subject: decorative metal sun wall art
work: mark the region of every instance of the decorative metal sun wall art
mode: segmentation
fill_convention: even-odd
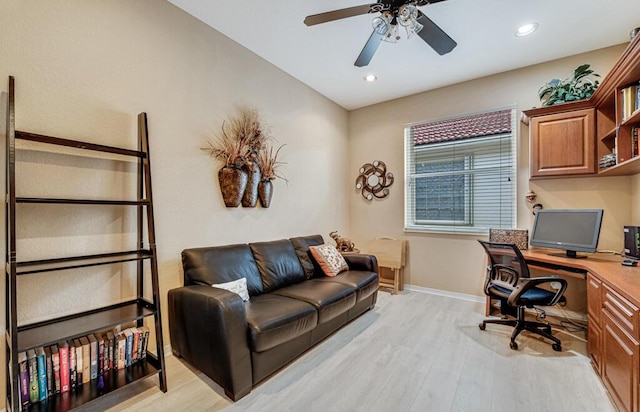
[[[374,198],[383,199],[389,195],[389,191],[388,187],[392,185],[394,181],[393,173],[387,172],[386,163],[376,160],[371,163],[365,163],[359,170],[360,175],[356,178],[356,189],[359,189],[364,199],[371,200]]]

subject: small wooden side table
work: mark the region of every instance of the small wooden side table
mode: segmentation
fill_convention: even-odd
[[[406,241],[393,238],[384,237],[373,239],[370,243],[367,253],[377,256],[378,266],[388,268],[393,271],[393,279],[386,279],[380,276],[380,286],[384,287],[388,287],[392,289],[392,294],[396,294],[404,289],[404,267],[406,264]]]

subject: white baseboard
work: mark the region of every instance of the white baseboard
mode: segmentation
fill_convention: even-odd
[[[441,296],[478,303],[485,303],[485,296],[479,296],[449,291],[418,286],[410,285],[405,285],[405,289],[416,292],[431,294]]]

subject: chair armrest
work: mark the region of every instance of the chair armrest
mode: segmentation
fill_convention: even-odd
[[[360,270],[373,272],[378,273],[378,266],[377,259],[374,255],[364,254],[347,254],[343,256],[349,267],[349,270]]]
[[[556,282],[561,284],[561,288],[557,292],[549,303],[549,306],[555,305],[563,295],[567,287],[567,280],[555,277],[535,277],[531,278],[520,278],[515,288],[509,296],[507,303],[508,305],[515,306],[515,302],[527,291],[538,285],[546,283]]]
[[[519,276],[518,272],[510,265],[498,264],[493,265],[488,265],[486,268],[486,275],[484,285],[484,290],[485,294],[489,295],[489,288],[493,282],[499,283],[501,287],[511,290],[514,288],[514,283],[516,283]]]
[[[249,393],[252,387],[252,371],[250,351],[248,340],[248,330],[244,302],[237,294],[225,290],[204,285],[193,285],[170,290],[168,296],[170,336],[173,354],[183,357],[191,364],[222,386],[228,396],[235,400]]]

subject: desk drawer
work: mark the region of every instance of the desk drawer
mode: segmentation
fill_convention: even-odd
[[[602,282],[597,278],[590,274],[587,275],[587,311],[590,324],[595,323],[600,328],[602,327],[601,323],[602,307]]]
[[[605,284],[603,286],[603,307],[608,314],[625,330],[633,337],[638,338],[639,334],[638,330],[639,324],[639,309],[626,299]]]

